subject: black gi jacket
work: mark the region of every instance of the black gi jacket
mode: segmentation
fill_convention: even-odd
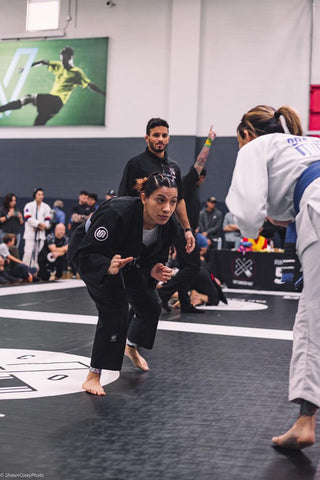
[[[166,263],[170,246],[177,235],[177,222],[173,216],[165,225],[159,225],[159,233],[156,243],[147,248],[142,244],[143,226],[143,205],[140,198],[128,197],[116,197],[102,203],[92,216],[90,226],[86,234],[85,223],[78,227],[72,236],[69,248],[69,259],[74,262],[82,278],[88,286],[95,288],[103,286],[110,276],[107,272],[113,256],[119,254],[123,258],[134,256],[133,262],[123,268],[140,268],[149,280],[150,287],[156,283],[150,276],[150,271],[156,263]]]
[[[183,198],[182,192],[181,175],[180,169],[177,163],[168,158],[166,151],[163,159],[161,159],[155,155],[147,147],[146,150],[141,154],[133,158],[128,161],[123,172],[122,178],[119,186],[118,193],[119,196],[139,196],[138,192],[134,188],[136,179],[147,177],[152,173],[164,173],[175,179],[178,189],[178,199]]]

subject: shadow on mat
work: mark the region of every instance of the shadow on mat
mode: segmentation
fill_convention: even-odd
[[[317,466],[313,462],[306,454],[299,450],[281,448],[271,445],[272,449],[278,455],[269,467],[267,473],[262,476],[262,478],[271,478],[274,480],[314,480],[314,475],[315,475]]]

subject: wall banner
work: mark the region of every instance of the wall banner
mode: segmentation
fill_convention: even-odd
[[[9,126],[58,126],[105,125],[106,85],[108,50],[108,38],[85,38],[87,39],[32,40],[8,42],[0,42],[0,127]]]

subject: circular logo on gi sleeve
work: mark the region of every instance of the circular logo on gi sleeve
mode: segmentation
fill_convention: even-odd
[[[103,241],[107,239],[109,235],[108,229],[103,226],[101,226],[97,228],[94,233],[94,236],[97,241]]]

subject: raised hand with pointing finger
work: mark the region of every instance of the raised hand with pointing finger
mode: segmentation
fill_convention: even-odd
[[[122,268],[127,264],[133,261],[133,257],[128,257],[124,259],[121,258],[121,255],[116,255],[111,259],[111,263],[108,269],[108,274],[111,275],[117,275]]]

